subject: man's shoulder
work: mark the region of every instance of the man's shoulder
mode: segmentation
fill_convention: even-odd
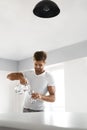
[[[49,83],[48,87],[49,86],[54,86],[55,82],[54,84],[54,79],[53,75],[50,71],[46,71],[46,78]]]
[[[47,71],[45,73],[47,77],[48,77],[52,76],[51,72]]]

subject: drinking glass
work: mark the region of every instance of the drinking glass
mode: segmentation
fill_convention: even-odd
[[[37,100],[32,98],[32,93],[34,93],[34,89],[33,91],[31,87],[29,84],[25,85],[23,85],[19,83],[20,84],[17,84],[15,88],[15,92],[18,94],[22,94],[27,91],[28,91],[29,97],[29,99],[31,103],[35,103],[36,101]]]

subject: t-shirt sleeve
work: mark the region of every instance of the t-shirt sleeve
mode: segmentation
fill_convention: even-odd
[[[48,86],[55,86],[55,81],[53,76],[50,72],[49,74],[48,72],[47,77]]]

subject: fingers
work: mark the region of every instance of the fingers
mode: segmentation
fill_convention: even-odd
[[[20,84],[27,85],[27,81],[23,79],[24,80],[20,80]]]
[[[27,81],[24,77],[20,77],[20,84],[27,85]]]
[[[32,93],[32,98],[37,99],[41,99],[41,94],[37,93]]]

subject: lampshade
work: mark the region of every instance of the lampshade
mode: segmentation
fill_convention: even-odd
[[[60,10],[56,3],[52,2],[54,1],[48,0],[43,0],[38,3],[36,5],[33,10],[33,12],[36,16],[44,18],[49,18],[57,16],[60,12]]]

